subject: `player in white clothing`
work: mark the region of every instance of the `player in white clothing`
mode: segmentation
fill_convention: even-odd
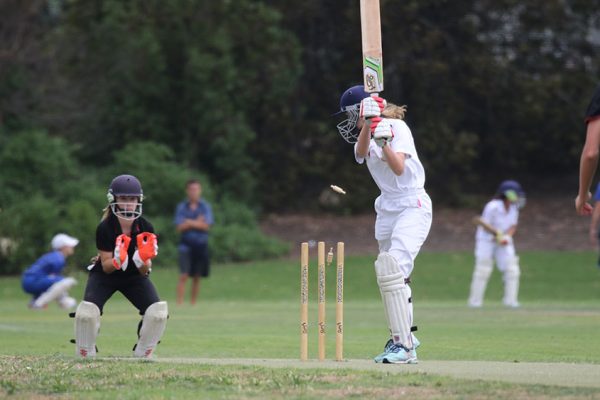
[[[413,334],[413,310],[409,277],[413,271],[415,259],[430,230],[432,218],[432,203],[424,188],[425,178],[424,169],[418,157],[411,131],[403,120],[406,109],[389,103],[379,97],[371,97],[362,86],[353,86],[343,93],[340,103],[340,113],[346,113],[348,118],[338,125],[339,132],[346,141],[353,144],[356,161],[360,164],[366,163],[370,173],[382,193],[375,201],[376,220],[375,225],[375,236],[379,245],[379,254],[374,266],[391,337],[384,347],[384,351],[375,358],[375,362],[390,363],[417,363],[416,349],[420,344]]]
[[[498,231],[495,235],[484,230],[481,226],[476,229],[475,264],[468,303],[470,307],[478,308],[482,306],[484,295],[488,281],[493,269],[494,258],[499,271],[503,274],[504,288],[503,304],[508,307],[519,308],[518,295],[520,271],[519,260],[514,248],[513,237],[517,229],[520,208],[524,206],[525,194],[520,184],[513,180],[506,180],[500,184],[494,198],[485,205],[481,218]]]

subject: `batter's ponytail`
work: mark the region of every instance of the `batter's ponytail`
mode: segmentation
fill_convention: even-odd
[[[385,118],[400,119],[404,119],[404,117],[407,111],[407,109],[406,105],[399,106],[392,103],[387,103],[387,105],[381,114],[381,116]]]

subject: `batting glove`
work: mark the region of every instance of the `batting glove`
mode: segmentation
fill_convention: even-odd
[[[370,96],[362,100],[360,104],[359,117],[368,119],[375,117],[380,117],[381,113],[385,108],[387,104],[386,100],[380,97],[374,97]]]
[[[113,265],[116,269],[125,271],[127,267],[128,263],[128,247],[132,238],[124,234],[122,234],[117,237],[115,244],[113,259]]]
[[[496,235],[496,241],[498,244],[503,246],[508,244],[510,240],[510,236],[508,235],[503,234],[502,232],[498,232]]]
[[[388,143],[392,141],[394,136],[391,128],[391,124],[387,120],[376,117],[372,119],[371,128],[371,135],[374,140],[379,147],[384,147]]]
[[[137,235],[136,239],[137,243],[137,249],[133,256],[133,260],[136,265],[138,269],[145,265],[148,265],[149,261],[158,255],[158,251],[157,238],[155,234],[147,232],[144,232]]]

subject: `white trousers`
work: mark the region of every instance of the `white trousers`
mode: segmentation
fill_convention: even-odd
[[[506,306],[513,307],[519,307],[518,296],[520,273],[519,259],[516,254],[512,238],[509,238],[509,243],[505,245],[501,245],[494,241],[489,239],[480,239],[476,240],[475,251],[475,266],[472,278],[469,300],[470,307],[481,307],[489,278],[493,269],[494,260],[498,270],[503,274],[504,288],[504,295],[503,302]]]
[[[512,238],[509,238],[508,244],[504,245],[497,244],[494,240],[481,240],[483,239],[476,240],[475,250],[476,265],[478,260],[495,260],[498,270],[504,273],[516,255],[514,244]]]
[[[375,203],[375,208],[377,215],[375,226],[375,237],[378,242],[380,252],[388,252],[397,260],[405,277],[409,277],[413,271],[415,259],[430,231],[432,220],[432,202],[425,191],[421,191],[418,195],[404,197],[397,199],[389,199],[382,196],[378,197]]]
[[[383,196],[378,197],[375,203],[375,209],[377,213],[375,228],[375,236],[378,241],[380,253],[388,252],[397,263],[397,271],[401,272],[404,278],[409,278],[414,268],[414,261],[429,233],[432,221],[432,206],[430,198],[425,191],[420,191],[417,196],[408,196],[400,198],[390,199]],[[409,328],[407,332],[396,332],[394,327],[405,326],[411,327],[413,323],[413,305],[410,285],[405,284],[401,295],[395,294],[402,299],[396,301],[407,301],[409,304],[398,304],[394,308],[388,303],[386,294],[378,276],[378,281],[388,324],[394,343],[400,343],[408,348],[413,348],[413,340],[405,338],[413,338]]]

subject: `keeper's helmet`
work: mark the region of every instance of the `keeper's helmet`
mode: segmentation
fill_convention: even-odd
[[[143,193],[140,181],[134,175],[119,175],[113,179],[108,189],[107,198],[110,207],[112,211],[117,217],[128,220],[132,220],[136,219],[142,215],[142,209]],[[135,203],[121,202],[117,202],[117,198],[118,196],[137,197],[138,201]]]
[[[496,192],[496,196],[508,200],[512,203],[516,203],[519,208],[524,208],[526,201],[526,195],[520,184],[514,180],[504,180],[499,186]]]
[[[369,97],[369,95],[364,89],[364,85],[357,85],[349,88],[343,93],[340,99],[340,110],[335,115],[346,112],[348,118],[341,122],[336,126],[341,136],[349,143],[354,143],[358,140],[359,131],[356,126],[358,120],[361,101],[365,98]]]

